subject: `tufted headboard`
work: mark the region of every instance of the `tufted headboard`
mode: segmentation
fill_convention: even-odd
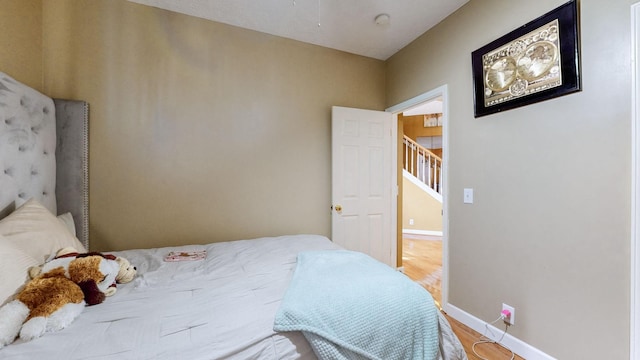
[[[72,213],[76,230],[76,236],[88,250],[89,243],[88,140],[88,103],[81,101],[52,99],[0,72],[0,219],[31,198],[35,198],[54,214]]]

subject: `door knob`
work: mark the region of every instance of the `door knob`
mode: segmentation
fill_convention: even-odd
[[[338,211],[338,213],[342,211],[342,206],[340,205],[335,205],[335,207],[334,207],[336,211],[337,213]]]

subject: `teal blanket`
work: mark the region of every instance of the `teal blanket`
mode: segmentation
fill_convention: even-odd
[[[402,274],[364,254],[345,250],[303,252],[298,255],[297,264],[291,283],[276,314],[274,325],[274,331],[301,331],[309,342],[319,359],[378,359],[382,360],[403,359],[436,359],[438,352],[438,313],[431,295],[423,288]]]

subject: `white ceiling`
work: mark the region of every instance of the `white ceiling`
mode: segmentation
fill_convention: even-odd
[[[423,115],[434,114],[439,114],[443,113],[442,102],[442,97],[438,97],[438,98],[428,102],[422,103],[403,112],[403,116]]]
[[[257,31],[383,60],[388,58],[466,3],[469,0],[128,0],[134,2],[186,14]],[[386,25],[377,25],[374,20],[378,14],[388,14],[391,21]]]

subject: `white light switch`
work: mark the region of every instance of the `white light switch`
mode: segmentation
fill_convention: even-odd
[[[472,204],[473,202],[473,189],[471,188],[464,188],[463,202],[468,204]]]

